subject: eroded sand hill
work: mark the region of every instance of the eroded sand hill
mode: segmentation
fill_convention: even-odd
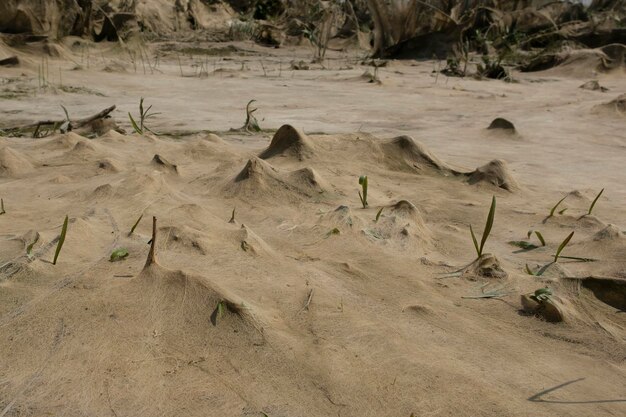
[[[624,79],[606,78],[611,93],[583,91],[579,79],[554,79],[542,83],[457,80],[435,86],[427,68],[405,66],[411,78],[389,72],[379,87],[353,83],[346,74],[320,71],[303,81],[269,80],[260,73],[239,82],[257,87],[257,97],[270,99],[270,83],[290,83],[308,98],[285,94],[286,107],[266,111],[264,124],[278,130],[250,136],[238,133],[168,135],[108,133],[92,140],[70,132],[41,139],[0,137],[0,193],[7,212],[1,216],[0,283],[0,415],[130,415],[407,416],[617,416],[626,413],[626,323],[624,289],[626,262],[623,117],[618,113],[594,114],[593,107],[616,97]],[[174,124],[188,124],[192,130],[201,124],[197,91],[183,89],[153,127],[159,132]],[[565,322],[553,323],[523,313],[520,296],[549,285]],[[481,234],[493,195],[498,200],[493,230],[484,250],[491,255],[477,263],[468,225]],[[203,122],[220,132],[241,122],[242,113],[232,109],[250,97],[241,95]],[[517,133],[486,131],[502,103],[519,103],[505,114],[515,122]],[[576,233],[562,255],[598,259],[594,262],[551,261],[559,244],[572,230]],[[506,242],[526,240],[528,230],[540,230],[547,244],[526,251]],[[56,266],[50,264],[65,214],[70,216],[67,237]],[[156,263],[146,267],[153,216],[157,218]],[[130,101],[114,82],[106,97],[84,106],[98,109],[113,96]],[[24,118],[36,112],[29,98],[1,104],[21,110]],[[368,175],[368,208],[360,205],[358,179]],[[172,75],[154,76],[155,91],[169,91]],[[565,212],[546,219],[551,207],[566,194]],[[124,261],[109,262],[112,250],[124,246],[130,254]],[[241,93],[232,81],[211,78],[192,82],[224,83]],[[339,90],[336,106],[323,102],[332,89]],[[584,214],[600,189],[605,187],[591,215]],[[497,299],[476,298],[492,291],[506,294]],[[359,117],[375,128],[358,131]],[[102,80],[124,80],[121,74],[108,74]],[[38,99],[45,104],[59,98],[46,94]],[[28,257],[25,248],[39,236]],[[143,215],[132,236],[129,229]]]

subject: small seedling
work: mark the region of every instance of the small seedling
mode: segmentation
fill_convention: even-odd
[[[225,302],[223,301],[219,301],[215,309],[211,315],[210,319],[213,325],[216,326],[219,319],[220,320],[221,320],[224,314],[225,310]]]
[[[553,294],[551,289],[547,287],[543,288],[541,288],[536,290],[530,297],[532,299],[540,303],[550,300]]]
[[[535,275],[532,271],[528,265],[527,263],[525,266],[525,272],[529,275],[535,276],[533,275]]]
[[[368,205],[367,199],[368,183],[368,177],[365,175],[359,177],[359,185],[361,185],[362,189],[362,194],[359,190],[359,195],[363,208],[366,208]]]
[[[493,196],[491,205],[482,237],[481,242],[479,247],[475,234],[472,227],[470,224],[470,229],[471,235],[477,254],[477,258],[481,257],[483,252],[484,246],[491,231],[493,224],[495,215],[496,203],[496,198],[497,197]]]
[[[573,230],[563,241],[558,248],[555,255],[554,260],[555,264],[558,260],[559,256],[562,251],[567,245],[573,236],[575,232]]]
[[[552,208],[548,217],[549,218],[554,216],[554,213],[558,207],[567,197],[567,195],[564,197],[556,203],[556,205]],[[567,209],[565,209],[558,213],[561,214]]]
[[[384,206],[380,208],[376,215],[375,219],[375,223],[377,223],[381,215],[384,208]]]
[[[128,114],[131,124],[136,133],[143,134],[147,131],[153,133],[146,125],[145,127],[145,122],[150,118],[161,113],[150,113],[151,106],[144,110],[143,104],[145,99],[142,97],[139,104],[140,118],[140,123],[138,124],[132,116],[130,112]]]
[[[128,250],[124,248],[116,248],[112,253],[110,257],[110,262],[114,262],[123,260],[124,259],[129,256]]]
[[[37,232],[33,241],[27,246],[26,251],[27,256],[30,257],[34,246],[39,240],[40,236],[41,235]]]
[[[231,217],[229,221],[229,223],[235,223],[235,217],[236,207],[234,207],[232,211]]]
[[[0,199],[0,215],[6,214],[6,213],[4,205],[3,199]]]
[[[257,108],[251,108],[252,103],[257,101],[253,99],[254,100],[250,100],[246,106],[246,120],[244,125],[242,129],[247,132],[260,132],[261,130],[257,118],[252,114],[258,110]]]
[[[588,211],[587,215],[591,215],[593,209],[596,203],[602,194],[604,190],[604,187],[598,194],[593,201],[590,206]]]
[[[60,128],[60,132],[62,133],[66,133],[72,130],[72,127],[68,111],[67,110],[62,104],[61,106],[66,116],[66,120],[61,124]]]
[[[545,240],[542,235],[539,231],[535,231],[535,234],[540,241],[542,245],[542,246],[546,246],[546,244]]]
[[[567,211],[567,208],[564,208],[558,212],[560,214],[558,215],[562,215],[566,212],[564,211]]]
[[[67,215],[66,215],[62,228],[58,243],[57,244],[53,261],[53,265],[56,265],[58,257],[65,240],[68,224],[69,219]]]
[[[136,228],[139,224],[143,216],[143,213],[142,213],[132,227],[128,235],[129,236],[131,236],[134,232]]]

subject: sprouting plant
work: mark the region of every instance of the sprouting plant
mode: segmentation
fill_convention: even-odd
[[[368,183],[368,177],[365,175],[363,175],[359,177],[359,185],[361,185],[362,189],[362,194],[359,190],[359,195],[363,208],[366,208],[368,205],[367,199]]]
[[[257,101],[253,99],[254,100],[250,100],[246,106],[246,120],[244,125],[242,129],[248,132],[260,132],[261,130],[257,118],[252,114],[258,110],[257,108],[251,108],[252,103]]]
[[[219,319],[220,321],[223,316],[225,311],[226,304],[225,301],[222,300],[217,303],[217,305],[210,318],[213,325],[216,326]]]
[[[573,236],[574,235],[574,231],[572,231],[563,241],[559,246],[557,250],[554,258],[554,262],[557,262],[561,252],[567,245]]]
[[[375,219],[375,223],[377,223],[381,215],[384,208],[384,206],[380,208],[377,213]]]
[[[35,244],[39,241],[40,236],[41,235],[37,232],[33,241],[27,246],[26,251],[27,256],[30,257],[33,248]]]
[[[540,232],[539,231],[529,230],[527,234],[527,237],[529,240],[533,233],[535,234],[541,243],[542,246],[546,246],[546,243],[544,238]]]
[[[151,105],[145,110],[143,104],[145,99],[142,97],[139,104],[140,118],[138,125],[135,120],[132,116],[130,112],[128,114],[131,124],[136,133],[142,134],[146,131],[154,133],[144,123],[149,119],[161,113],[150,113]]]
[[[61,105],[62,108],[65,114],[66,120],[61,124],[60,128],[60,132],[62,133],[66,133],[72,130],[71,122],[70,119],[69,114],[65,106]]]
[[[562,199],[558,201],[554,207],[552,208],[548,217],[549,218],[554,216],[554,213],[555,211],[558,207],[567,197],[567,195],[562,198]],[[565,209],[558,213],[562,214],[563,213]]]
[[[535,275],[532,271],[528,265],[527,263],[525,266],[525,272],[529,275],[535,276],[533,275]]]
[[[542,235],[539,231],[535,231],[535,234],[540,241],[542,245],[542,246],[546,246],[546,244],[545,240]]]
[[[588,211],[587,215],[591,215],[593,209],[596,203],[602,194],[604,190],[604,187],[598,194],[593,201],[590,206]]]
[[[122,260],[130,255],[127,249],[125,248],[119,247],[121,248],[116,248],[111,254],[110,258],[110,262],[114,262]]]
[[[6,213],[4,205],[3,199],[0,199],[0,215],[4,214]]]
[[[53,261],[53,265],[56,265],[58,257],[65,240],[68,224],[69,219],[67,215],[66,215],[62,228],[60,236],[57,245]]]
[[[143,213],[142,213],[132,227],[128,235],[129,236],[131,236],[134,232],[136,228],[139,224],[143,217]]]
[[[489,235],[491,231],[493,224],[495,215],[496,203],[496,198],[497,197],[493,196],[491,206],[488,215],[486,223],[481,240],[480,246],[479,246],[475,235],[472,227],[470,224],[470,229],[471,235],[477,254],[477,258],[481,257],[483,252],[484,246]]]
[[[229,223],[235,223],[235,217],[236,207],[234,207],[232,211],[231,217],[229,221]]]
[[[532,299],[540,303],[543,302],[550,300],[553,294],[551,289],[547,287],[543,288],[541,288],[536,290],[530,297]]]

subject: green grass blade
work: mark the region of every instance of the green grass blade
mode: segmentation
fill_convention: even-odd
[[[133,118],[130,112],[129,111],[128,115],[132,126],[136,133],[141,134],[143,133]]]
[[[62,108],[64,112],[66,117],[66,121],[70,122],[70,118],[67,110],[65,107],[66,106],[61,105]]]
[[[0,215],[5,214],[6,212],[4,206],[4,204],[3,199],[0,199]]]
[[[573,236],[575,232],[573,230],[564,240],[560,245],[557,250],[555,255],[554,262],[557,262],[558,260],[559,255],[569,242]]]
[[[472,227],[470,224],[470,230],[472,239],[477,253],[477,257],[480,257],[481,255],[477,240]]]
[[[142,219],[143,216],[143,212],[134,224],[131,229],[128,235],[131,236],[134,232],[136,228]]]
[[[554,215],[554,213],[557,208],[567,197],[567,195],[564,197],[556,203],[556,205],[552,208],[548,217],[553,217]]]
[[[558,212],[560,214],[558,215],[563,215],[567,210],[567,208],[565,208],[563,209]]]
[[[527,274],[534,276],[535,275],[530,269],[527,263],[525,266],[525,270]]]
[[[535,233],[537,237],[540,241],[542,245],[542,246],[546,246],[546,243],[542,235],[539,231],[535,231]]]
[[[27,246],[26,251],[27,255],[30,256],[32,252],[32,250],[35,244],[39,241],[40,235],[39,233],[36,233],[35,237],[32,243],[31,243]]]
[[[593,209],[596,203],[604,191],[604,187],[595,198],[591,204],[591,205],[588,211],[588,215],[591,215]]]
[[[62,228],[58,243],[57,244],[53,261],[53,265],[56,265],[58,257],[65,240],[68,224],[69,219],[67,215],[66,215]]]
[[[497,197],[493,196],[491,205],[486,224],[483,233],[480,246],[479,256],[482,255],[483,249],[489,235],[491,231],[494,222],[496,206],[496,198]]]
[[[380,208],[376,215],[375,219],[375,223],[377,223],[381,215],[384,208],[384,206]]]
[[[568,256],[560,256],[560,258],[574,260],[582,262],[595,262],[599,259],[582,257]]]

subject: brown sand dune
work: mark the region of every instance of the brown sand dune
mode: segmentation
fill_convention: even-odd
[[[255,67],[242,79],[180,76],[178,63],[165,60],[154,74],[134,73],[126,60],[127,73],[106,73],[93,69],[111,64],[109,54],[72,73],[71,84],[107,91],[107,97],[46,91],[0,102],[3,117],[30,121],[58,116],[58,103],[89,115],[116,102],[120,107],[112,115],[128,129],[127,111],[136,112],[137,98],[150,94],[160,116],[149,120],[157,135],[110,132],[92,139],[73,132],[43,138],[1,137],[0,195],[7,211],[0,216],[0,416],[40,415],[331,416],[568,416],[622,416],[626,408],[625,221],[623,119],[597,116],[589,111],[607,97],[577,88],[584,80],[551,73],[519,75],[519,83],[431,77],[433,62],[393,63],[394,72],[380,67],[386,83],[376,86],[336,81],[359,75],[364,68],[343,69],[347,58],[333,52],[329,67],[278,74],[291,51],[274,49],[263,74],[254,54],[213,62],[226,68]],[[483,127],[497,113],[515,121],[524,140],[496,140]],[[228,132],[241,124],[241,108],[253,93],[259,104],[261,133]],[[493,195],[497,201],[493,227],[478,260],[469,231],[470,224],[480,242]],[[624,88],[625,83],[614,73],[598,77],[613,92]],[[14,78],[30,70],[29,83],[37,85],[36,63],[34,68],[1,69]],[[360,175],[368,175],[368,203],[364,209],[358,196]],[[57,265],[52,264],[66,214],[70,220]],[[154,217],[158,218],[154,246],[157,262],[147,265]],[[548,287],[554,292],[546,302],[534,301],[535,291]],[[553,258],[565,236],[575,234],[556,263]],[[112,263],[110,256],[117,248],[126,248],[128,256]],[[601,188],[606,188],[590,216],[587,209]],[[553,205],[567,194],[553,216],[546,219]],[[510,241],[524,241],[537,247],[516,247]],[[541,232],[546,246],[532,232]],[[594,258],[583,263],[572,257]]]

